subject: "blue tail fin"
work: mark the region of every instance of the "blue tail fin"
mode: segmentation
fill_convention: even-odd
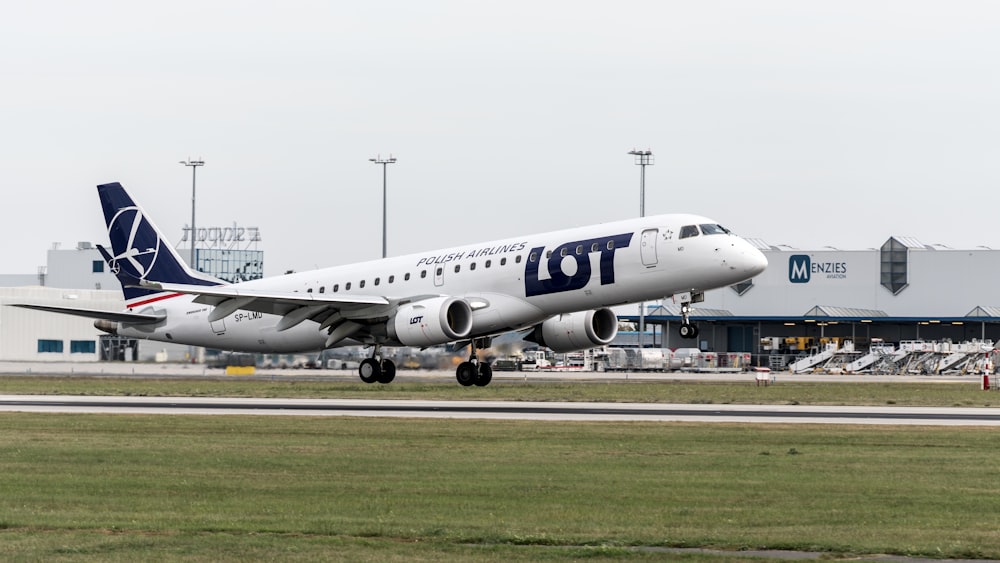
[[[134,287],[141,281],[195,285],[219,285],[225,282],[187,267],[174,249],[162,235],[144,211],[130,196],[120,183],[116,182],[97,186],[111,244],[111,253],[101,247],[105,259],[122,284],[126,301],[148,296],[160,291]]]

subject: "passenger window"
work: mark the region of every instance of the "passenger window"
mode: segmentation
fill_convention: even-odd
[[[359,288],[364,288],[365,286],[365,280],[361,280],[359,284]]]
[[[334,292],[338,292],[339,290],[339,284],[334,284],[332,288],[333,293]]]
[[[409,281],[410,279],[410,274],[408,271],[404,276],[404,281]]]
[[[682,227],[679,236],[680,239],[688,238],[696,236],[699,234],[698,227],[695,225],[687,225]]]
[[[311,287],[307,289],[307,293],[312,293],[313,291],[313,290]]]
[[[460,265],[456,264],[454,268],[455,273],[458,273],[460,270]]]
[[[380,277],[379,279],[378,277],[374,279],[374,285],[377,286],[380,284]]]
[[[578,245],[576,248],[575,253],[578,255],[582,255],[583,253],[583,245]]]
[[[394,275],[390,275],[388,279],[388,283],[390,284],[394,283]]]
[[[568,253],[568,249],[564,247],[563,247],[560,252],[560,257],[566,257]]]
[[[436,269],[435,275],[437,276],[441,276],[443,273],[443,268],[439,267]]]
[[[547,250],[545,257],[547,258],[545,259],[550,259],[552,255],[552,251],[550,250],[548,252]]]
[[[599,243],[596,243],[596,242],[592,244],[591,248],[591,252],[597,252],[599,249]]]
[[[345,291],[349,291],[351,288],[351,282],[347,282],[345,285]]]
[[[506,257],[502,257],[504,258],[501,258],[500,265],[502,266],[506,265],[507,260]]]
[[[613,250],[614,248],[614,240],[609,240],[607,243],[607,249],[609,250]]]
[[[490,268],[491,266],[491,260],[487,260],[484,267],[486,268]]]
[[[533,252],[529,255],[529,261],[532,262],[532,263],[537,261],[537,253]],[[521,256],[518,256],[518,260],[520,257]]]
[[[320,288],[319,286],[319,293],[325,293],[325,286],[321,286]]]
[[[522,258],[519,254],[515,259],[515,263],[521,263],[522,260],[520,259]]]
[[[426,278],[427,271],[426,270],[422,270],[421,273],[421,278]]]
[[[470,266],[470,270],[475,270],[476,268],[476,263],[471,263]]]

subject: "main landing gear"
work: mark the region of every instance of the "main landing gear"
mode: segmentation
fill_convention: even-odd
[[[481,339],[470,342],[470,356],[468,360],[459,364],[456,371],[456,379],[462,386],[486,386],[492,381],[492,367],[487,363],[479,361],[476,354],[476,345],[483,347],[489,347],[488,339]],[[382,358],[380,345],[375,345],[372,356],[363,360],[359,367],[360,379],[366,383],[377,383],[387,384],[394,380],[396,372],[396,366],[392,360]]]
[[[492,381],[492,367],[487,363],[479,361],[476,352],[477,341],[474,338],[470,343],[470,355],[469,360],[459,364],[456,370],[456,380],[463,386],[486,386]],[[480,339],[483,348],[489,346],[488,340],[484,339]]]
[[[364,359],[361,363],[359,369],[359,374],[362,381],[366,383],[377,383],[387,384],[394,380],[396,372],[396,366],[392,360],[382,358],[380,346],[375,345],[372,357]]]

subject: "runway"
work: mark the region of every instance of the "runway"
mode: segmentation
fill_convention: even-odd
[[[0,395],[0,412],[100,413],[105,414],[343,416],[568,421],[604,421],[765,423],[964,426],[1000,426],[1000,409],[980,408],[831,406],[783,405],[732,405],[493,401],[356,400],[340,399],[287,399],[156,397]]]

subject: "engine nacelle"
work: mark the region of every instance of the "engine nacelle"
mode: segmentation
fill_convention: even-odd
[[[595,310],[560,315],[549,319],[537,326],[525,339],[547,347],[557,353],[564,353],[592,348],[609,344],[617,336],[618,324],[617,316],[611,309],[604,308]]]
[[[472,327],[472,309],[466,301],[455,297],[437,297],[407,304],[399,308],[394,317],[388,321],[388,331],[390,336],[405,346],[430,346],[443,344],[468,337]]]

